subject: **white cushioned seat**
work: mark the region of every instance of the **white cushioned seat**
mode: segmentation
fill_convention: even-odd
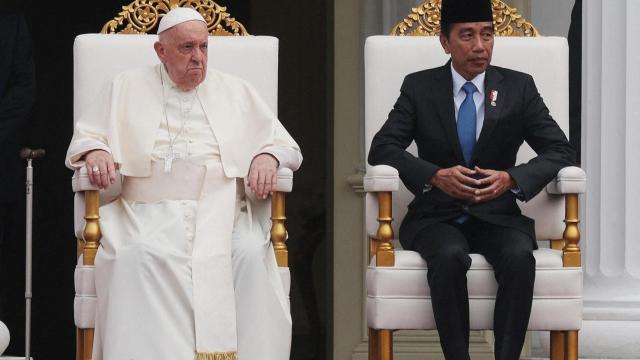
[[[370,327],[378,329],[416,329],[431,328],[435,326],[431,305],[430,289],[427,283],[427,264],[416,251],[396,250],[395,255],[395,267],[375,267],[375,256],[371,261],[366,275],[367,295],[367,309]],[[535,321],[530,322],[530,329],[550,330],[549,326],[558,329],[580,327],[579,317],[570,316],[581,309],[582,280],[582,268],[562,268],[562,251],[547,249],[540,249],[533,252],[536,262],[536,278],[534,288],[534,310],[550,312],[558,316],[547,316],[552,322],[537,323],[534,316],[530,317]],[[493,305],[497,289],[497,285],[492,268],[481,254],[470,254],[472,264],[467,274],[470,308],[482,310],[470,318],[472,329],[492,329]],[[409,322],[404,321],[404,317],[396,317],[404,313],[411,314],[413,319]],[[400,306],[392,311],[394,306]],[[408,309],[417,310],[413,312]]]

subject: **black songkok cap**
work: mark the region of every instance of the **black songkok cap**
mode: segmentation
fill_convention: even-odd
[[[493,22],[492,9],[491,0],[442,0],[441,11],[441,27],[447,26],[454,23],[479,22]]]

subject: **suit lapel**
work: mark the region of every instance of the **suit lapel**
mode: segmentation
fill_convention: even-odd
[[[506,93],[503,89],[501,82],[503,77],[494,67],[490,66],[486,69],[485,86],[484,120],[481,132],[473,153],[471,162],[474,166],[478,158],[478,157],[486,146],[491,140],[491,135],[493,131],[498,123],[503,106]],[[497,96],[494,102],[491,101],[492,92],[494,92]]]
[[[438,76],[439,80],[437,85],[440,89],[432,92],[434,95],[438,114],[446,136],[453,149],[458,162],[464,163],[464,159],[462,153],[458,137],[455,115],[455,107],[453,99],[453,87],[452,76],[450,68],[450,61],[442,67]]]

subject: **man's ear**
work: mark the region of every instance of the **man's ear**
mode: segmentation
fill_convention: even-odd
[[[440,34],[439,37],[440,42],[446,54],[450,54],[448,42],[448,40],[446,36],[442,34]]]
[[[158,57],[163,64],[165,63],[165,49],[163,45],[158,41],[154,43],[154,49]]]

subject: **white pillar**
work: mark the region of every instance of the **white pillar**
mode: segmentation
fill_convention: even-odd
[[[640,33],[640,0],[589,0],[583,2],[583,24],[582,165],[588,176],[587,190],[583,203],[582,245],[585,274],[584,283],[584,322],[580,337],[580,358],[638,358],[640,354],[640,70],[640,43],[634,35]]]

